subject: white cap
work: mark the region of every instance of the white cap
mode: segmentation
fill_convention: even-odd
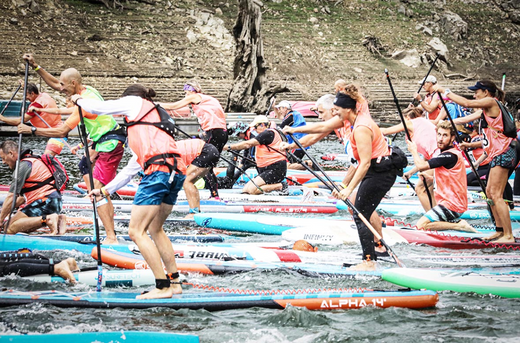
[[[248,126],[252,127],[256,126],[258,124],[263,123],[268,124],[270,122],[266,115],[257,115],[254,119],[252,123]]]
[[[280,104],[275,105],[276,109],[277,108],[283,107],[288,109],[292,109],[292,108],[291,104],[288,101],[284,100],[279,103]]]
[[[423,82],[426,83],[426,82],[430,82],[434,84],[437,83],[437,80],[435,76],[431,75],[430,75],[424,79],[423,79],[417,83],[419,84],[423,84]]]

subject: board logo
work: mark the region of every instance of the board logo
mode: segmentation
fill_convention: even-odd
[[[212,219],[213,218],[209,218],[205,219],[202,223],[202,226],[205,227],[206,227],[211,223]]]

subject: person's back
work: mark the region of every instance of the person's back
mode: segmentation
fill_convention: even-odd
[[[40,105],[43,110],[38,116],[34,113],[28,112],[28,115],[32,117],[30,120],[31,124],[35,127],[42,128],[53,127],[57,127],[62,124],[61,117],[60,115],[52,114],[45,112],[45,109],[56,109],[57,107],[55,100],[47,93],[40,93],[30,106],[37,106],[36,104]],[[45,122],[41,121],[42,118]]]

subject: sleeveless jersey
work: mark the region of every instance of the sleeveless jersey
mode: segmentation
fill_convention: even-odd
[[[372,154],[371,159],[390,155],[388,145],[384,137],[376,123],[372,120],[371,116],[363,115],[358,115],[355,122],[350,139],[352,147],[354,158],[358,161],[360,161],[357,146],[355,139],[355,132],[358,127],[363,126],[367,127],[371,130],[373,135],[372,148]]]
[[[426,111],[428,119],[431,120],[435,120],[440,113],[442,104],[439,104],[439,105],[433,112],[429,113]],[[436,93],[431,93],[426,95],[424,100],[427,104],[431,104],[431,103],[436,95],[438,94]]]
[[[262,145],[256,146],[256,150],[255,159],[257,163],[257,167],[262,168],[266,167],[276,162],[281,161],[286,159],[286,157],[277,152],[269,148],[273,148],[281,152],[280,145],[283,141],[278,132],[274,129],[267,129],[274,132],[274,139],[272,143],[268,145]]]
[[[181,154],[174,139],[166,132],[152,125],[133,125],[127,127],[129,146],[137,156],[137,161],[146,175],[152,174],[153,172],[160,171],[170,173],[170,170],[167,165],[152,164],[148,166],[144,165],[153,158],[165,154],[174,154],[179,156],[176,160],[177,168],[180,173],[185,174],[186,170],[186,165],[180,156]],[[150,110],[155,107],[153,103],[147,100],[143,99],[142,106],[139,115],[133,120],[128,120],[129,123],[140,122],[156,123],[162,121],[156,109]],[[175,165],[175,161],[173,157],[168,157],[162,160],[173,166]]]
[[[450,152],[456,155],[458,159],[456,164],[453,168],[449,169],[442,167],[435,168],[434,171],[435,182],[437,186],[435,193],[435,198],[438,204],[442,205],[452,211],[460,213],[466,212],[468,207],[467,188],[467,181],[464,160],[460,151],[457,148],[453,147],[444,151]]]
[[[47,126],[43,121],[37,117],[39,116],[28,114],[33,117],[29,120],[34,127],[41,128],[47,128],[49,127],[53,128],[57,127],[61,125],[61,115],[51,114],[44,111],[37,114],[50,126]],[[40,93],[35,100],[34,103],[37,103],[41,105],[43,109],[50,108],[57,108],[56,103],[52,97],[46,93]]]
[[[440,152],[437,146],[437,138],[436,127],[431,121],[421,117],[411,119],[413,126],[413,132],[412,141],[416,143],[418,152],[422,154],[427,161],[432,158]]]
[[[503,134],[503,128],[502,111],[496,118],[492,118],[487,115],[485,111],[483,111],[484,116],[487,123],[488,127],[483,129],[483,147],[487,154],[489,158],[493,158],[503,153],[507,150],[511,143],[514,138],[508,137]]]
[[[27,205],[37,200],[44,198],[55,191],[57,189],[51,184],[47,184],[32,191],[24,192],[24,188],[35,187],[37,183],[42,182],[53,176],[44,163],[36,158],[27,157],[22,159],[22,161],[29,161],[32,165],[31,173],[25,182],[24,186],[22,187],[22,191],[26,201],[26,205]]]
[[[204,94],[198,93],[202,100],[199,104],[193,104],[192,107],[195,114],[198,118],[199,123],[203,131],[208,131],[212,129],[227,129],[226,116],[222,107],[219,101],[215,98]]]

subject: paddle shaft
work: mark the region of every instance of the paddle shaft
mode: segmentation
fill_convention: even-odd
[[[404,267],[404,264],[402,264],[396,255],[384,240],[381,236],[370,223],[348,198],[344,201],[352,210],[353,210],[372,233],[385,247],[388,252],[392,257],[399,267]],[[329,183],[325,182],[325,180],[317,173],[309,167],[304,164],[308,170],[310,172],[315,176],[326,186],[332,191],[335,190],[339,193],[340,191],[336,184],[333,181],[317,163],[314,158],[307,153],[299,141],[293,135],[289,133],[294,142],[302,149],[307,156],[317,167],[320,171],[327,179]],[[301,161],[300,159],[293,155],[293,157]]]
[[[13,184],[14,188],[11,209],[8,219],[4,226],[4,236],[7,232],[7,228],[9,227],[12,215],[15,209],[18,195],[18,183],[22,180],[19,180],[18,176],[22,149],[22,136],[21,132],[18,136],[18,155],[15,167]],[[26,108],[27,88],[28,78],[29,64],[26,60],[24,80],[23,98],[21,110],[20,115],[21,123],[23,123],[23,119],[26,112]],[[17,93],[21,86],[20,85],[13,96]]]
[[[475,167],[467,151],[466,150],[462,150],[481,188],[487,200],[486,188]],[[449,112],[441,93],[437,92],[443,107],[452,126],[455,132],[456,137],[456,141],[460,144],[462,140],[457,129],[455,124]],[[489,213],[493,223],[496,227],[496,222],[491,209],[490,204],[486,202]]]
[[[387,69],[385,69],[385,73],[387,77],[387,80],[393,96],[394,101],[396,105],[398,113],[400,117],[401,122],[402,122],[405,133],[408,140],[411,141],[411,134],[410,134],[406,124],[404,116],[399,105],[399,102],[390,79],[389,73]],[[430,205],[430,207],[433,207],[433,200],[427,185],[424,177],[422,178],[426,194],[427,194]],[[407,179],[409,185],[412,185],[410,181]],[[434,62],[435,63],[436,59]]]
[[[97,218],[97,202],[95,196],[92,201],[93,206],[94,226],[95,230],[97,251],[98,259],[97,258],[98,266],[98,275],[97,286],[96,288],[97,292],[101,292],[102,278],[102,267],[101,250],[100,233],[99,224]],[[81,106],[76,104],[78,108],[80,120],[79,132],[80,134],[80,139],[84,145],[84,148],[87,166],[89,173],[89,179],[92,189],[94,186],[94,180],[93,176],[88,144],[85,124]]]
[[[504,90],[505,88],[506,73],[503,73],[502,80],[501,89]]]
[[[21,85],[19,85],[15,91],[10,99],[0,113],[0,115],[3,115],[4,113],[7,109],[10,104],[20,89],[21,87]]]
[[[440,56],[437,52],[436,57],[432,63],[429,70],[428,71],[421,84],[417,92],[419,94],[424,85],[428,76],[429,76],[434,67],[436,62]],[[417,100],[414,98],[412,101],[412,105],[414,105],[414,107]]]

